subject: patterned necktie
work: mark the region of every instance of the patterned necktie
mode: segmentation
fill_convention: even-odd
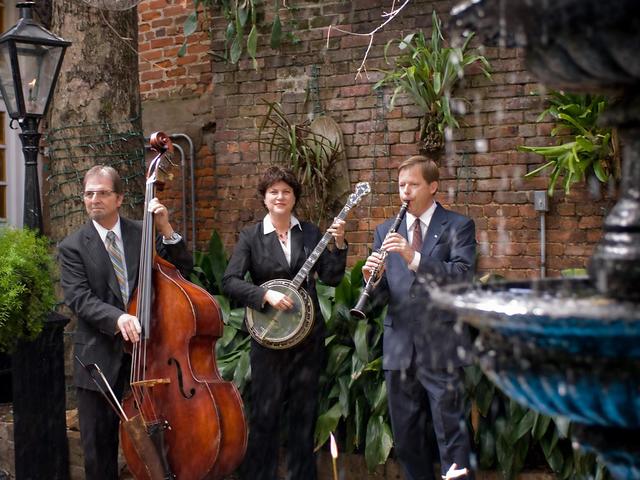
[[[422,247],[423,240],[422,238],[421,221],[417,217],[414,222],[413,233],[412,243],[412,247],[415,251],[420,252]]]
[[[120,289],[124,304],[126,307],[128,300],[128,293],[126,287],[126,280],[124,262],[123,254],[116,242],[116,234],[112,231],[107,232],[107,248],[116,276]]]

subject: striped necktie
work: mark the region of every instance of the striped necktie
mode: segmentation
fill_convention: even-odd
[[[127,284],[126,279],[123,253],[116,243],[116,234],[112,231],[107,232],[107,241],[106,245],[115,273],[118,282],[125,307],[126,307],[128,300]]]
[[[423,239],[422,236],[421,222],[419,218],[416,218],[414,222],[413,234],[412,243],[412,247],[415,251],[420,252],[422,248]]]

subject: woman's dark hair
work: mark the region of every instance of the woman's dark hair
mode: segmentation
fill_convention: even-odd
[[[269,187],[278,182],[282,181],[289,185],[292,189],[295,197],[295,201],[294,208],[300,198],[302,189],[301,185],[294,174],[290,169],[278,166],[270,166],[263,174],[258,184],[258,192],[263,200]]]

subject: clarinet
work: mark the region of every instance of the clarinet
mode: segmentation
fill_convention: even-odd
[[[355,307],[350,310],[350,314],[354,317],[360,319],[366,319],[365,308],[373,288],[377,285],[381,271],[388,253],[387,251],[381,248],[379,251],[382,257],[381,261],[371,274],[365,285],[363,290]],[[404,202],[384,240],[391,234],[396,232],[405,215],[408,208],[408,202]]]

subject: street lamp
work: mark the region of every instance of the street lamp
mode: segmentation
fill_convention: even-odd
[[[42,333],[32,342],[21,342],[12,356],[12,378],[14,453],[16,478],[46,478],[54,480],[69,480],[69,473],[65,407],[64,355],[63,329],[69,319],[52,311],[45,321]],[[16,120],[22,130],[20,137],[25,161],[24,226],[42,233],[43,227],[37,164],[40,136],[38,126],[50,103],[66,49],[70,43],[49,32],[33,20],[31,8],[35,2],[24,2],[17,5],[20,10],[20,18],[17,24],[0,37],[0,91],[13,127]]]
[[[38,128],[40,119],[46,114],[60,70],[66,49],[71,43],[53,34],[32,20],[32,7],[35,2],[24,2],[17,5],[20,10],[20,18],[17,24],[0,37],[0,92],[5,102],[7,112],[12,121],[16,120],[22,129],[20,136],[25,161],[24,218],[24,226],[42,231],[42,218],[37,166],[37,160],[40,135]]]

